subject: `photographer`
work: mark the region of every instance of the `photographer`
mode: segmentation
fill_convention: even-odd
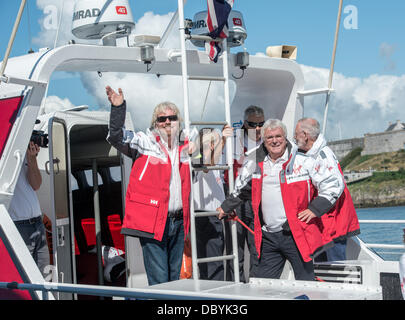
[[[40,147],[32,141],[30,141],[19,177],[14,191],[14,195],[10,204],[9,211],[10,215],[35,261],[42,274],[44,274],[44,269],[49,263],[49,252],[46,237],[45,228],[42,219],[42,215],[40,205],[35,191],[39,189],[42,182],[42,178],[38,166],[36,157],[39,152]]]

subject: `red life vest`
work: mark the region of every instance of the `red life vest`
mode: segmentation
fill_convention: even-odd
[[[283,168],[280,174],[280,185],[283,202],[288,222],[294,239],[298,249],[302,257],[305,262],[311,261],[315,253],[333,244],[333,240],[345,238],[359,233],[359,224],[353,203],[349,192],[346,185],[342,194],[332,209],[321,217],[313,218],[308,224],[299,220],[297,216],[301,212],[308,208],[309,203],[317,196],[317,192],[310,179],[300,179],[287,183],[286,169],[291,159],[291,154],[289,160],[283,164]],[[259,216],[259,211],[262,195],[263,169],[263,162],[258,163],[261,170],[261,174],[253,174],[252,179],[252,204],[254,215],[255,246],[260,258],[262,236],[262,228]],[[292,172],[289,174],[293,175],[296,173]]]
[[[161,241],[163,236],[168,213],[168,209],[170,194],[170,180],[172,167],[170,158],[165,149],[161,148],[166,152],[166,161],[151,155],[141,155],[134,163],[131,171],[129,183],[126,195],[126,201],[125,214],[121,233],[128,235],[149,237]],[[178,147],[179,157],[179,169],[181,180],[181,184],[183,212],[184,235],[187,236],[190,224],[190,217],[189,200],[191,185],[189,165],[188,161],[181,161],[181,153],[186,144]]]

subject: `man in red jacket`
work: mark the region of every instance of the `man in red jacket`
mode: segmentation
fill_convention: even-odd
[[[334,246],[326,251],[326,252],[315,259],[318,261],[341,261],[346,260],[346,250],[347,238],[351,236],[359,233],[359,224],[356,212],[348,189],[345,184],[342,196],[338,200],[334,209],[322,218],[327,226],[331,219],[335,225],[332,235]],[[295,130],[295,139],[299,149],[298,151],[313,159],[319,157],[327,159],[329,163],[328,170],[336,169],[336,174],[343,174],[336,157],[330,148],[326,146],[326,142],[320,131],[320,124],[316,119],[310,118],[303,118],[298,121]],[[316,213],[308,209],[300,215],[307,221],[317,216]]]
[[[121,89],[116,92],[107,86],[106,91],[111,107],[109,134],[107,138],[108,142],[121,152],[134,160],[126,196],[125,214],[121,233],[130,236],[139,237],[143,252],[144,263],[149,285],[156,284],[179,279],[185,238],[189,229],[189,199],[191,184],[188,160],[188,146],[180,142],[180,116],[178,108],[171,102],[164,102],[156,106],[152,117],[151,126],[145,133],[128,131],[124,127],[126,111],[126,103]]]
[[[348,226],[344,220],[336,219],[336,206],[344,219],[350,212],[350,202],[348,198],[340,199],[345,188],[343,178],[326,148],[312,157],[312,152],[299,152],[297,146],[288,142],[286,127],[281,121],[273,119],[266,121],[261,131],[264,143],[248,156],[235,183],[235,189],[218,209],[220,218],[231,212],[245,199],[252,199],[254,219],[255,245],[258,257],[258,264],[254,268],[253,276],[257,277],[274,278],[280,278],[286,260],[290,261],[296,280],[314,280],[313,257],[319,252],[333,246],[333,240],[338,236],[344,237],[358,232],[358,224],[354,222]]]

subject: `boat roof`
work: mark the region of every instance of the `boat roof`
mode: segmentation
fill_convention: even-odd
[[[23,98],[22,105],[19,110],[14,124],[11,129],[7,143],[2,146],[4,151],[0,163],[0,184],[5,186],[0,194],[0,200],[7,204],[15,186],[15,178],[21,168],[15,162],[16,157],[23,157],[21,150],[25,150],[41,108],[44,104],[48,86],[52,75],[56,71],[79,72],[91,71],[136,73],[143,74],[170,75],[180,76],[182,71],[181,62],[178,50],[163,48],[154,48],[155,59],[152,68],[147,68],[141,58],[141,51],[139,47],[115,47],[81,44],[71,44],[51,49],[42,49],[35,53],[9,59],[5,72],[10,82],[0,84],[0,100],[15,96]],[[272,58],[262,55],[250,56],[248,67],[242,79],[232,79],[236,87],[235,96],[231,105],[231,120],[238,124],[243,117],[243,110],[250,105],[256,105],[264,107],[265,118],[280,118],[286,125],[291,136],[296,122],[303,114],[303,102],[297,93],[304,89],[304,78],[300,67],[295,60],[279,58]],[[211,62],[206,52],[198,50],[187,50],[188,76],[201,76],[218,77],[222,75],[222,58],[216,63]],[[236,55],[229,54],[229,74],[239,74],[240,70],[236,63]],[[86,113],[80,112],[74,113],[65,113],[65,119],[71,119],[86,118]],[[94,112],[86,121],[93,121],[96,115]]]
[[[48,84],[52,75],[56,71],[79,72],[89,71],[100,72],[115,72],[181,76],[181,59],[176,56],[176,50],[164,48],[154,48],[155,59],[152,68],[148,71],[141,59],[140,47],[113,47],[79,44],[72,44],[49,50],[43,49],[35,53],[9,59],[5,74],[9,76],[28,79]],[[238,119],[243,118],[242,112],[249,105],[263,106],[266,118],[277,118],[286,122],[287,128],[292,127],[297,119],[290,119],[289,115],[296,112],[296,93],[304,89],[304,78],[300,67],[296,61],[282,58],[271,58],[264,55],[255,55],[249,57],[249,65],[242,79],[232,79],[236,86],[236,93],[231,106],[232,118]],[[222,59],[217,63],[211,62],[207,54],[200,50],[187,50],[188,72],[189,76],[201,76],[218,77],[222,75]],[[12,91],[16,92],[25,90],[25,86],[8,84],[0,87],[0,97],[7,95]],[[230,54],[229,74],[240,74],[240,70],[236,65],[236,55]],[[303,114],[300,107],[298,114]]]

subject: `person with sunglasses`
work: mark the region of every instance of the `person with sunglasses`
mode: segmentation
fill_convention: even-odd
[[[246,154],[258,147],[262,143],[261,130],[265,122],[264,113],[263,109],[255,105],[251,105],[244,110],[244,121],[241,130],[235,130],[234,141],[234,180],[236,178],[245,158]],[[249,251],[250,261],[250,271],[253,264],[255,264],[256,256],[251,252],[254,252],[254,236],[245,228],[241,224],[237,224],[238,244],[239,272],[241,281],[246,282],[244,269],[245,251],[245,246],[246,244]],[[235,211],[238,216],[250,229],[254,229],[253,211],[251,201],[244,201]],[[225,231],[227,254],[231,254],[232,246],[231,232],[229,223],[225,222]],[[233,279],[233,262],[227,262],[227,280],[232,281]],[[225,180],[227,179],[227,175],[225,175]]]
[[[189,200],[191,185],[189,162],[189,144],[180,140],[180,114],[176,105],[170,102],[163,102],[157,105],[153,112],[150,128],[143,132],[134,132],[125,130],[126,103],[121,88],[116,93],[110,86],[106,86],[106,93],[111,105],[109,131],[107,141],[119,151],[134,160],[126,196],[125,213],[121,233],[127,236],[139,237],[142,249],[144,263],[149,285],[162,283],[179,279],[185,239],[188,235],[190,223],[190,211]]]

